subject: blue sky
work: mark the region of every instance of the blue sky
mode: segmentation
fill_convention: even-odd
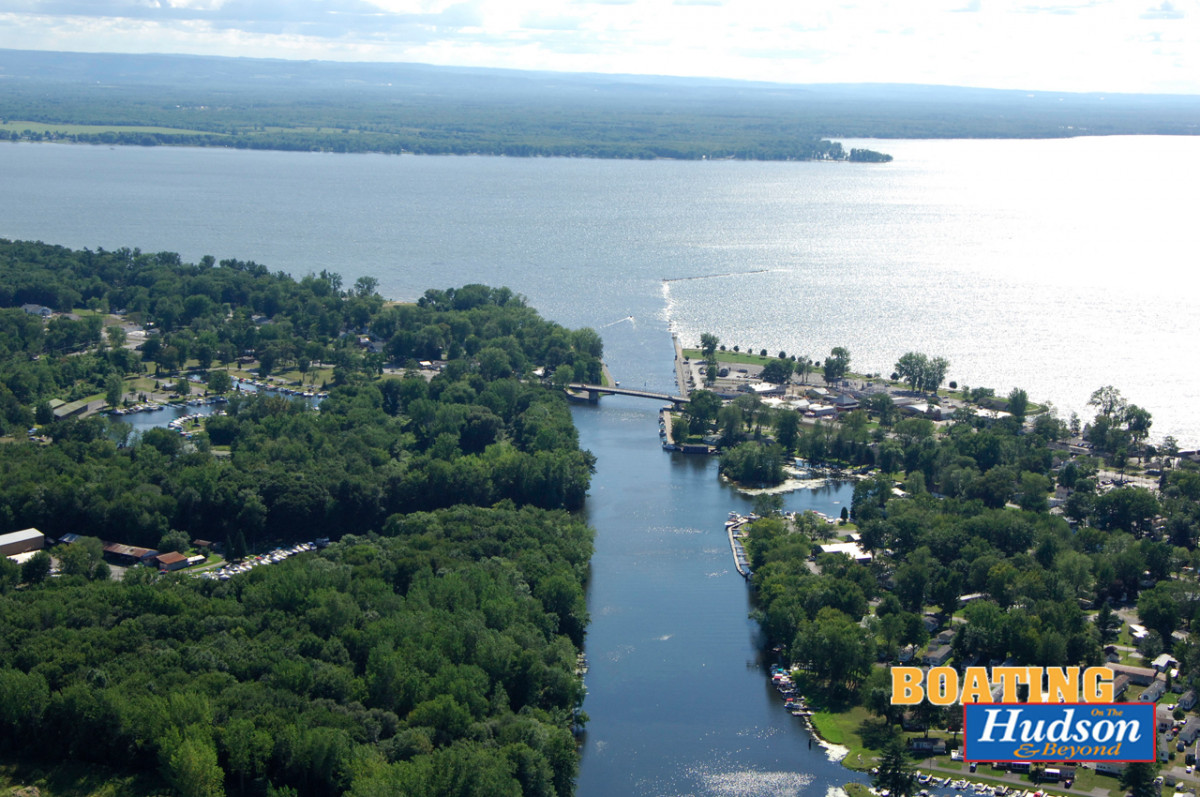
[[[355,61],[394,61],[568,71],[706,76],[797,83],[834,82],[896,82],[1065,91],[1200,93],[1200,0],[912,0],[908,2],[792,0],[497,0],[0,0],[0,48],[122,52],[155,52]]]

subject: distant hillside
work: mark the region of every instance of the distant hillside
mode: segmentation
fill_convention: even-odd
[[[1200,132],[1200,96],[1072,94],[903,85],[791,85],[707,79],[530,72],[401,64],[315,62],[164,55],[87,54],[0,50],[0,137],[71,140],[104,143],[204,145],[275,149],[648,158],[810,159],[848,157],[839,145],[823,139],[842,137],[907,138],[1029,138],[1124,134],[1194,135]]]

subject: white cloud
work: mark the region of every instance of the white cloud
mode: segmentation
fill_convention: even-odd
[[[0,47],[49,49],[180,52],[296,58],[401,61],[577,71],[674,74],[801,82],[909,82],[1055,90],[1200,92],[1200,15],[1183,13],[1184,0],[1164,0],[1135,7],[1126,0],[929,0],[913,5],[880,0],[843,0],[839,3],[781,4],[764,0],[571,0],[306,0],[9,0],[0,16]]]
[[[1176,8],[1173,3],[1164,0],[1159,6],[1148,10],[1140,16],[1144,19],[1181,19],[1185,16],[1184,12]]]

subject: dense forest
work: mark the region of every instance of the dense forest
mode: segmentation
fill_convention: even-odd
[[[894,85],[794,85],[654,76],[572,74],[398,64],[347,63],[180,56],[59,53],[5,50],[0,52],[1,139],[74,141],[103,144],[215,146],[313,151],[635,158],[887,161],[887,155],[860,148],[848,152],[832,138],[1038,138],[1086,135],[1195,135],[1200,133],[1200,100],[1190,96],[1093,94]]]
[[[416,305],[387,304],[367,278],[346,289],[334,273],[294,278],[242,261],[183,263],[172,253],[77,251],[42,244],[0,242],[0,416],[7,436],[0,444],[0,532],[35,526],[53,538],[74,531],[81,542],[52,549],[61,571],[51,577],[36,557],[22,567],[0,557],[0,752],[24,758],[65,757],[155,771],[181,795],[571,794],[583,687],[575,669],[587,622],[584,590],[592,532],[568,513],[583,504],[594,460],[579,445],[564,398],[534,375],[534,368],[598,379],[602,344],[592,330],[570,331],[542,319],[511,291],[476,285],[427,292]],[[136,379],[167,383],[187,373],[198,380],[235,369],[322,379],[328,395],[318,406],[301,398],[230,393],[226,411],[188,439],[162,427],[133,435],[117,416],[56,417],[50,402],[109,395],[116,406]],[[134,567],[115,581],[95,539],[172,550],[194,537],[221,542],[228,557],[320,536],[336,540],[329,548],[218,582]],[[150,331],[139,348],[127,343],[118,319]],[[62,310],[48,319],[26,310]]]

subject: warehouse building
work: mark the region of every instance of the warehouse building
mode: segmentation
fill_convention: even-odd
[[[8,556],[40,550],[45,547],[45,538],[43,533],[34,528],[22,530],[0,535],[0,555]]]

